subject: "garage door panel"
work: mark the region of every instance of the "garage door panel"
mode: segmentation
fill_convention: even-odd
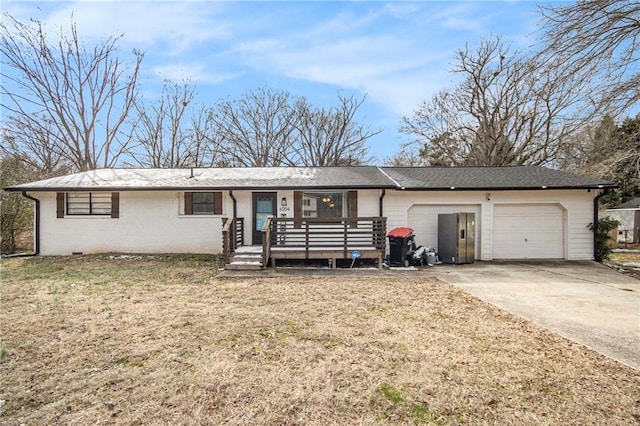
[[[556,204],[526,204],[524,205],[494,205],[493,226],[493,259],[541,259],[564,258],[564,214],[562,208]]]
[[[480,256],[479,242],[480,238],[479,226],[480,220],[480,206],[471,204],[463,205],[415,205],[410,208],[408,212],[408,226],[414,229],[416,244],[431,247],[437,247],[438,241],[438,214],[449,213],[475,213],[476,219],[476,230],[475,234],[476,238],[475,247],[476,259]]]

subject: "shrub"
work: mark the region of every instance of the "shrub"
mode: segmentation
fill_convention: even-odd
[[[588,227],[595,235],[595,261],[601,262],[609,259],[612,250],[608,243],[610,236],[610,231],[617,228],[619,225],[619,221],[607,217],[605,217],[598,220],[594,223],[589,223]]]

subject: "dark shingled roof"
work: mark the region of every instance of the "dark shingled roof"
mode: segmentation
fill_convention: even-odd
[[[615,187],[614,183],[600,179],[583,176],[536,166],[512,166],[508,167],[400,167],[396,168],[386,167],[381,169],[402,187],[409,190],[427,189],[436,190],[444,189],[475,190],[526,189],[563,189],[586,188],[606,188]]]
[[[201,168],[189,169],[100,169],[4,188],[10,191],[49,191],[98,190],[111,191],[138,190],[230,190],[250,189],[263,190],[288,189],[368,189],[448,190],[551,189],[604,188],[615,187],[614,183],[602,180],[535,166],[493,167],[455,167],[449,168],[427,167],[400,167],[350,166],[346,167],[284,167],[262,168]]]

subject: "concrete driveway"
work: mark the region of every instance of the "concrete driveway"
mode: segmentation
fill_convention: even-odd
[[[502,309],[539,324],[571,340],[586,346],[636,369],[640,369],[640,281],[616,272],[595,262],[542,261],[538,262],[481,262],[465,265],[439,265],[428,270],[436,277]]]

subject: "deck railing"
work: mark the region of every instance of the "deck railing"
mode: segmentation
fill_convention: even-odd
[[[236,249],[244,244],[244,218],[223,218],[222,240],[224,261],[227,263],[231,255]]]
[[[273,218],[267,218],[263,226],[262,231],[262,262],[263,268],[266,268],[270,256],[271,250],[271,232],[272,222]]]
[[[263,255],[266,261],[270,256],[271,252],[287,252],[300,254],[304,253],[305,258],[323,257],[322,253],[342,254],[342,258],[349,258],[353,251],[373,251],[384,252],[386,240],[386,217],[331,218],[275,218],[270,219],[263,230]]]

